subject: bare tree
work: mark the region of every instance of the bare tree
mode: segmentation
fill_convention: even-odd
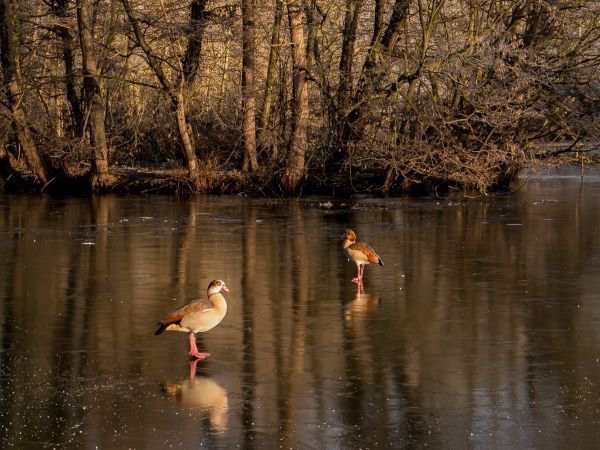
[[[28,167],[36,178],[38,184],[45,185],[49,180],[44,162],[38,153],[38,149],[29,129],[29,125],[23,102],[24,93],[22,87],[19,59],[19,54],[17,34],[18,29],[15,23],[17,19],[14,0],[0,0],[0,59],[2,67],[3,79],[2,89],[7,98],[17,142],[25,158]]]

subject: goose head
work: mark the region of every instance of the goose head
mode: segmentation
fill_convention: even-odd
[[[226,285],[224,281],[220,280],[212,280],[207,289],[207,295],[210,296],[214,294],[219,293],[222,291],[226,292],[230,292]]]
[[[352,243],[356,242],[356,235],[354,231],[350,229],[346,229],[342,235],[341,238],[342,239],[349,241]]]

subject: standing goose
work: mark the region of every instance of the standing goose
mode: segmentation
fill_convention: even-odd
[[[189,333],[189,337],[190,349],[189,354],[199,359],[204,359],[211,355],[208,353],[200,353],[197,347],[195,334],[201,332],[205,332],[213,328],[220,323],[226,314],[227,310],[227,303],[220,291],[229,292],[223,280],[213,280],[209,285],[207,291],[208,299],[200,299],[194,300],[187,304],[166,315],[159,323],[159,326],[154,335],[158,335],[165,331],[177,331]]]
[[[385,265],[381,259],[369,245],[357,241],[356,235],[354,231],[350,229],[346,229],[342,237],[344,239],[343,248],[344,252],[350,261],[350,258],[357,266],[357,276],[351,280],[360,286],[362,285],[362,281],[364,266],[371,263],[374,264]]]

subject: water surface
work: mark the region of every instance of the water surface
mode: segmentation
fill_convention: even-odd
[[[181,199],[158,196],[53,199],[33,196],[0,196],[0,448],[65,448],[311,448],[527,448],[594,447],[600,437],[600,177],[592,173],[581,183],[577,172],[534,176],[515,194],[459,201],[426,198],[273,200],[204,196]],[[194,366],[189,360],[187,335],[176,332],[153,336],[157,319],[190,299],[203,296],[210,279],[222,278],[230,288],[228,314],[220,326],[199,338],[199,345],[212,356]],[[386,266],[367,266],[363,292],[350,281],[357,269],[343,257],[339,235],[349,225],[380,254]]]

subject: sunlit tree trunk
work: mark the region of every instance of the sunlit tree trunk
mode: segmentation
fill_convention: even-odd
[[[89,112],[89,121],[90,141],[93,151],[92,158],[91,183],[93,191],[102,191],[108,189],[111,183],[108,164],[108,144],[106,138],[104,100],[100,83],[92,30],[92,5],[90,0],[77,0],[77,16],[83,66],[83,86],[85,102]]]
[[[295,191],[299,186],[304,176],[304,165],[307,146],[307,135],[309,112],[309,106],[306,64],[306,43],[303,25],[304,21],[304,15],[303,0],[286,0],[292,45],[293,69],[293,103],[292,130],[289,148],[289,155],[282,179],[282,188],[288,192]]]
[[[171,99],[176,113],[176,120],[181,144],[184,150],[184,156],[186,160],[190,178],[195,188],[200,189],[202,186],[197,158],[196,156],[192,139],[191,127],[188,123],[186,116],[185,102],[181,88]]]
[[[242,86],[243,108],[243,124],[244,148],[242,171],[247,171],[250,169],[255,172],[258,168],[257,154],[256,147],[256,109],[254,85],[255,65],[255,33],[254,10],[253,0],[242,0],[242,23],[243,27],[242,34],[243,55],[242,60]]]
[[[28,121],[23,105],[23,94],[20,73],[18,51],[18,43],[16,25],[16,14],[14,0],[0,0],[0,59],[2,67],[3,81],[3,89],[7,98],[14,130],[21,150],[29,168],[40,184],[45,185],[48,181],[48,176],[44,163],[39,154],[37,147],[29,129]]]
[[[265,91],[262,110],[260,117],[260,124],[258,132],[258,142],[261,147],[267,147],[267,136],[271,115],[272,105],[274,100],[275,94],[277,75],[277,68],[280,55],[280,44],[281,22],[283,14],[283,0],[275,0],[275,7],[273,27],[265,85]]]

